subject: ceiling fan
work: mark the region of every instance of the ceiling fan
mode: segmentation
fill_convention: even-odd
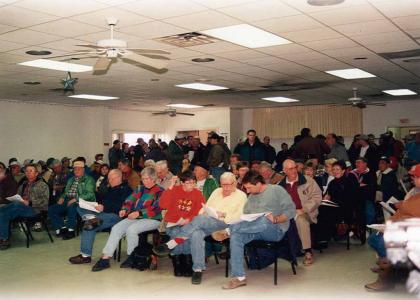
[[[85,58],[98,58],[93,68],[93,75],[105,74],[108,70],[111,64],[119,58],[121,61],[133,64],[140,64],[142,67],[152,71],[160,73],[166,69],[169,58],[161,55],[171,54],[168,51],[155,49],[150,49],[128,48],[125,40],[114,39],[114,28],[118,22],[118,19],[110,17],[111,18],[107,18],[107,22],[110,27],[110,39],[99,40],[96,44],[80,44],[75,46],[90,48],[90,50],[78,50],[64,55],[52,57],[52,58],[69,56],[76,57],[80,59]]]
[[[176,117],[178,115],[182,115],[193,116],[196,114],[190,113],[177,112],[176,109],[166,109],[166,110],[158,112],[153,112],[152,115],[167,115],[171,117]]]
[[[367,105],[378,106],[385,106],[386,104],[382,102],[368,102],[364,99],[362,97],[358,96],[358,90],[357,88],[353,88],[353,97],[351,97],[347,99],[349,103],[343,104],[338,104],[341,105],[350,105],[354,107],[358,107],[358,108],[362,109],[366,108]]]

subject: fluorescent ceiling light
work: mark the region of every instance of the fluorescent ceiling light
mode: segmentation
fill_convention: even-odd
[[[48,69],[63,71],[68,72],[85,72],[92,71],[92,66],[63,62],[56,61],[45,59],[36,59],[38,60],[34,60],[20,63],[18,64],[21,65],[41,68]]]
[[[112,100],[119,99],[119,97],[105,96],[96,95],[82,94],[78,94],[80,95],[76,95],[68,96],[72,98],[77,98],[93,100]]]
[[[386,93],[393,96],[399,96],[412,95],[416,95],[417,93],[408,89],[397,89],[393,90],[383,90],[382,92]]]
[[[268,32],[247,24],[239,24],[241,25],[236,25],[218,28],[203,31],[201,32],[205,34],[211,36],[236,44],[250,48],[256,48],[287,44],[292,43],[293,42]]]
[[[200,90],[208,91],[223,90],[227,89],[229,88],[215,85],[200,83],[190,83],[188,84],[182,84],[176,85],[177,87],[193,89]]]
[[[169,107],[182,108],[202,108],[203,106],[196,105],[186,104],[167,104],[169,105],[165,105]]]
[[[328,71],[324,71],[327,73],[341,78],[348,79],[354,79],[367,78],[376,77],[376,76],[372,74],[357,68],[351,68],[349,69],[334,70]]]
[[[265,100],[281,103],[297,102],[301,101],[300,100],[284,97],[265,97],[267,98],[263,98],[261,99]]]

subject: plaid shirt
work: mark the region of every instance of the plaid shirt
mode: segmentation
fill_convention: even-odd
[[[77,177],[75,177],[75,179],[69,190],[66,195],[69,200],[76,198],[77,198],[78,190],[77,190],[79,182],[79,178]]]

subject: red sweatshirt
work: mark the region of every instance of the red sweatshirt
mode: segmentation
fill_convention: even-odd
[[[199,212],[205,202],[205,199],[203,195],[199,190],[195,188],[190,192],[185,192],[181,186],[176,186],[171,189],[165,190],[161,196],[159,204],[162,209],[166,209],[167,211],[164,218],[164,221],[174,223],[176,223],[180,218],[192,220]]]

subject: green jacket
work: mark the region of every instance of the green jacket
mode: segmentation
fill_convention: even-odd
[[[211,176],[208,176],[206,180],[203,187],[203,194],[206,200],[207,201],[214,190],[218,188],[219,186],[216,180]]]
[[[91,176],[85,175],[81,177],[80,177],[78,186],[77,190],[78,198],[81,198],[87,201],[94,202],[96,201],[95,194],[95,182],[94,180]],[[68,199],[67,194],[71,187],[75,179],[75,177],[71,177],[67,182],[64,192],[61,197],[62,198],[66,201],[70,200],[72,199]]]

